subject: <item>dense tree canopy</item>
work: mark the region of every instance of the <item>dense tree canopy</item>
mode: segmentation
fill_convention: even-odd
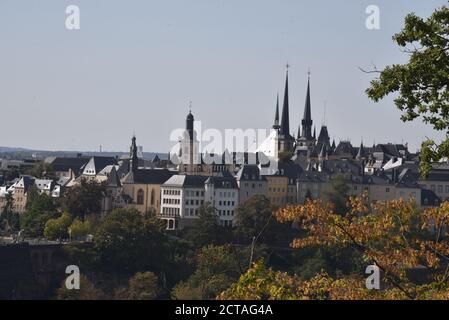
[[[99,214],[101,210],[101,201],[104,196],[106,191],[104,185],[97,182],[88,180],[82,179],[80,184],[72,187],[65,192],[63,196],[61,205],[64,211],[68,212],[75,217],[79,217],[85,219],[87,215],[92,214]]]
[[[154,270],[162,271],[169,255],[168,241],[165,236],[161,231],[159,225],[155,224],[153,219],[148,219],[135,209],[115,209],[111,214],[106,217],[94,235],[95,247],[98,252],[102,265],[111,270],[134,273],[139,271]]]
[[[26,235],[32,237],[41,237],[44,235],[44,231],[45,225],[49,219],[55,218],[57,215],[57,208],[52,197],[44,193],[43,194],[37,195],[28,203],[28,207],[26,211],[21,218],[21,227]]]

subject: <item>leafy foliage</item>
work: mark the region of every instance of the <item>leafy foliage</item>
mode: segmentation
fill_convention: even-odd
[[[88,235],[93,229],[91,222],[87,219],[84,221],[78,218],[75,218],[69,227],[70,233],[72,240],[75,240],[80,239]]]
[[[51,240],[62,239],[68,239],[69,235],[68,234],[68,229],[73,219],[69,213],[64,213],[59,217],[54,219],[50,219],[46,222],[44,232],[45,237]]]
[[[82,219],[86,218],[88,214],[96,214],[100,213],[101,209],[101,201],[105,194],[106,190],[104,185],[97,182],[84,179],[82,179],[80,184],[72,187],[64,193],[61,204],[64,211],[70,212],[73,216],[82,218]]]
[[[80,277],[80,290],[70,290],[66,288],[65,281],[63,282],[57,292],[56,298],[59,300],[105,300],[107,297],[105,293],[101,289],[96,287],[85,275],[81,274]]]
[[[408,64],[395,64],[384,68],[377,79],[373,80],[366,92],[371,99],[377,102],[392,93],[397,93],[394,103],[403,113],[401,117],[402,121],[412,121],[421,116],[425,123],[432,125],[435,130],[446,130],[449,134],[449,8],[444,6],[433,13],[426,21],[412,13],[405,18],[405,24],[402,30],[393,36],[393,40],[400,46],[409,57]],[[430,161],[437,161],[444,157],[449,156],[449,143],[447,139],[438,145],[432,140],[425,141],[422,146],[423,155],[421,169],[422,174],[426,176],[430,170]]]
[[[41,237],[44,235],[44,231],[45,225],[47,221],[57,216],[57,209],[51,196],[44,193],[34,197],[34,199],[30,202],[26,211],[21,218],[21,227],[26,235],[32,237]]]
[[[158,278],[154,273],[150,272],[139,272],[129,279],[128,287],[118,290],[115,295],[115,299],[126,300],[152,300],[158,297],[161,292],[161,288],[159,286],[159,282]]]
[[[293,241],[291,246],[298,248],[320,246],[329,247],[335,245],[354,248],[362,254],[366,262],[376,264],[385,274],[385,281],[400,291],[408,298],[417,298],[420,290],[407,278],[407,269],[423,266],[434,273],[432,280],[438,284],[447,284],[449,274],[447,270],[442,273],[440,268],[447,259],[449,252],[449,236],[448,232],[449,216],[449,202],[444,202],[440,207],[427,209],[423,213],[416,209],[413,201],[398,200],[368,204],[365,198],[351,197],[348,202],[349,211],[345,217],[335,212],[331,204],[324,204],[321,200],[308,201],[305,205],[291,206],[281,209],[277,213],[277,218],[282,221],[297,221],[302,229],[307,231],[306,235]]]
[[[101,263],[106,269],[134,273],[139,271],[152,270],[162,270],[167,260],[168,255],[167,240],[165,235],[161,231],[159,225],[155,224],[153,219],[146,218],[135,209],[115,209],[111,214],[107,216],[95,234],[95,247],[98,252]]]
[[[186,235],[186,239],[192,242],[195,247],[199,248],[208,244],[217,244],[221,228],[218,223],[218,217],[213,206],[209,203],[206,203],[199,208],[199,212],[198,219],[195,220],[193,227],[188,230]]]
[[[214,298],[218,294],[229,286],[238,279],[242,271],[242,266],[240,263],[240,254],[231,246],[216,246],[210,245],[199,250],[196,259],[197,268],[190,278],[177,284],[172,292],[172,297],[176,299],[197,299],[197,300]]]

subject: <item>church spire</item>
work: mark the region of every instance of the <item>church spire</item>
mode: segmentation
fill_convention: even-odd
[[[273,127],[273,129],[278,129],[280,128],[279,123],[279,94],[277,94],[276,110],[275,113],[275,119]]]
[[[138,168],[138,160],[137,151],[136,138],[135,133],[132,138],[132,143],[130,149],[130,158],[131,162],[130,164],[130,168],[133,173],[136,173]]]
[[[288,71],[289,65],[287,64],[286,80],[285,85],[284,99],[283,104],[282,117],[281,122],[280,133],[285,136],[289,136],[290,135],[289,130],[289,99],[288,78]]]
[[[358,152],[356,156],[356,160],[362,160],[360,159],[365,158],[365,150],[363,145],[363,141],[362,141],[359,148]]]
[[[313,122],[311,116],[311,108],[310,87],[310,72],[309,70],[308,77],[308,81],[307,88],[305,105],[303,118],[301,122],[302,124],[302,137],[307,139],[310,140],[313,138],[312,135],[312,126]]]

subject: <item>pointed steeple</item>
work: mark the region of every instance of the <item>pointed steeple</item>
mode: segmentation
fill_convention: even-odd
[[[361,142],[358,152],[356,156],[356,160],[362,160],[365,156],[365,150],[363,144],[363,142]]]
[[[312,126],[313,122],[311,116],[311,108],[310,87],[310,73],[309,71],[308,78],[308,82],[306,96],[304,112],[303,118],[301,122],[302,124],[302,137],[308,139],[306,140],[310,140],[313,138],[312,135]]]
[[[298,126],[297,138],[298,140],[301,136],[301,125]]]
[[[313,134],[313,140],[316,140],[316,128],[314,125]]]
[[[273,129],[278,129],[280,128],[279,123],[279,94],[277,94],[276,108],[275,115],[275,120],[274,122]]]
[[[332,145],[332,149],[335,150],[336,146],[335,139],[333,139]]]
[[[132,138],[132,143],[130,149],[130,158],[131,162],[130,164],[130,168],[133,173],[137,172],[138,166],[138,160],[137,151],[136,138],[134,134]]]
[[[281,125],[280,129],[280,133],[285,136],[289,136],[290,135],[289,130],[289,98],[288,77],[288,68],[287,66],[286,78],[284,96],[283,106],[282,113]]]

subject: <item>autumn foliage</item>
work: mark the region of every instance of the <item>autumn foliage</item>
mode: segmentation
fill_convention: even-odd
[[[364,270],[360,270],[360,274],[333,278],[324,272],[318,274],[310,280],[302,281],[298,277],[266,268],[262,262],[257,263],[235,284],[218,297],[222,299],[449,299],[448,279],[449,275],[449,242],[448,235],[449,213],[449,202],[444,202],[438,207],[421,210],[416,207],[414,200],[396,200],[385,202],[370,202],[364,197],[350,197],[347,204],[348,210],[344,215],[336,213],[332,205],[319,200],[308,200],[305,204],[284,207],[274,214],[279,222],[294,222],[302,230],[304,235],[295,239],[290,245],[294,248],[319,247],[350,247],[362,254],[367,266],[373,264],[377,265],[382,272],[383,290],[366,290]],[[425,279],[420,281],[415,280],[410,275],[413,270],[420,270]]]

